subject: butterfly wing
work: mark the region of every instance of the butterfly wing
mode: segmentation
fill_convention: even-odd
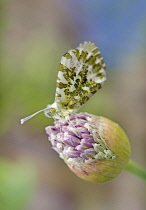
[[[78,110],[81,106],[91,98],[91,96],[95,94],[102,86],[105,80],[106,80],[105,65],[98,49],[93,43],[89,42],[83,42],[85,43],[79,45],[76,49],[73,49],[67,52],[66,54],[62,56],[57,80],[57,85],[55,97],[55,101],[60,110],[62,109],[65,110],[71,110],[68,112],[74,112]]]

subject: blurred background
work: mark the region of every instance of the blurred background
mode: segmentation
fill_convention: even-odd
[[[91,41],[98,45],[107,66],[107,81],[104,86],[80,111],[85,111],[94,114],[105,116],[119,123],[125,130],[130,139],[132,148],[132,158],[139,163],[146,167],[146,65],[146,2],[125,0],[121,1],[107,0],[85,0],[81,1],[75,0],[54,0],[50,1],[44,0],[1,0],[0,19],[0,33],[1,37],[0,42],[1,47],[0,56],[0,91],[1,99],[0,108],[1,124],[0,128],[1,132],[0,149],[0,210],[98,210],[124,210],[128,209],[137,210],[146,210],[146,184],[135,176],[124,172],[114,180],[108,183],[98,184],[88,183],[79,179],[69,170],[65,164],[52,149],[44,129],[47,125],[52,125],[53,121],[40,114],[23,125],[19,123],[20,119],[40,109],[53,102],[54,98],[58,68],[61,56],[70,49],[78,46],[78,44],[84,41]]]

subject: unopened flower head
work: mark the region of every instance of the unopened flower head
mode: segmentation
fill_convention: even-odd
[[[95,182],[103,182],[108,181],[116,177],[120,173],[127,163],[129,159],[130,153],[130,147],[128,139],[126,135],[119,125],[103,117],[100,117],[85,113],[81,113],[79,114],[72,114],[69,120],[65,121],[61,121],[59,120],[54,122],[54,126],[50,126],[46,127],[46,131],[53,148],[66,163],[69,167],[76,175],[85,180]]]

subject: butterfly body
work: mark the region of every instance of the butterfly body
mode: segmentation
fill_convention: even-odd
[[[36,114],[44,110],[45,115],[54,119],[55,120],[61,120],[69,118],[70,114],[76,112],[84,104],[101,88],[103,84],[106,79],[105,64],[98,48],[91,42],[85,42],[79,45],[76,49],[69,50],[67,53],[62,56],[59,68],[56,87],[55,99],[53,104],[48,106],[44,109],[36,113]],[[34,116],[34,114],[30,116],[21,120],[21,124],[22,123]]]
[[[55,120],[62,120],[66,119],[67,120],[71,113],[75,111],[74,110],[68,109],[61,109],[61,107],[58,107],[56,102],[52,103],[54,104],[48,105],[47,105],[46,109],[44,111],[45,116],[50,117],[48,118],[53,118]]]

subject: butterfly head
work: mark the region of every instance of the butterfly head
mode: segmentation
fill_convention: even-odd
[[[58,111],[56,103],[54,103],[50,105],[47,105],[46,109],[44,109],[44,113],[46,117],[47,115],[47,117],[55,119],[59,119]]]

